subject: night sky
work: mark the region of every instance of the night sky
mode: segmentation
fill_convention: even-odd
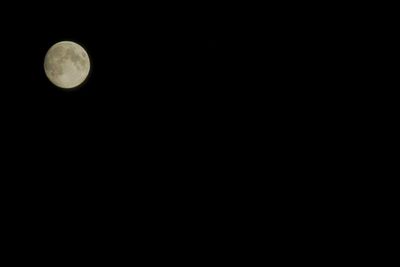
[[[203,7],[191,6],[185,8],[169,5],[132,4],[108,5],[99,3],[94,6],[81,4],[77,7],[56,3],[53,7],[43,6],[42,10],[37,5],[30,7],[39,11],[29,12],[29,5],[25,10],[26,14],[22,14],[14,19],[25,18],[19,24],[6,29],[4,46],[7,50],[6,57],[3,67],[7,64],[7,94],[10,94],[11,100],[28,98],[46,102],[52,99],[68,99],[73,102],[79,99],[102,101],[121,101],[125,102],[138,101],[143,104],[148,101],[157,104],[190,102],[192,97],[199,99],[214,85],[219,71],[219,51],[221,47],[220,40],[223,34],[223,26],[212,6]],[[43,57],[51,45],[62,40],[74,41],[85,46],[91,59],[92,67],[91,77],[78,92],[66,94],[49,83],[43,71]]]
[[[183,128],[195,120],[201,120],[211,116],[211,110],[218,108],[218,103],[224,95],[221,76],[223,71],[221,50],[223,50],[224,21],[218,17],[219,9],[212,6],[201,6],[189,5],[185,7],[162,4],[124,4],[112,5],[97,3],[93,5],[80,4],[77,6],[57,3],[52,6],[27,6],[22,13],[15,18],[19,23],[5,29],[3,33],[6,37],[2,42],[4,55],[2,61],[3,75],[2,95],[3,108],[14,115],[5,118],[13,121],[24,120],[31,122],[32,116],[47,127],[52,123],[56,127],[69,122],[72,132],[80,132],[82,127],[95,131],[86,124],[94,123],[97,127],[112,128],[109,123],[124,127],[135,121],[153,125],[148,127],[157,127],[172,122]],[[43,70],[43,60],[48,49],[54,44],[64,40],[74,41],[85,47],[91,59],[91,73],[86,83],[74,92],[64,92],[50,83]]]
[[[347,176],[360,176],[366,162],[360,153],[370,156],[369,134],[375,132],[371,119],[382,121],[375,97],[382,86],[371,86],[369,65],[371,52],[385,50],[365,46],[382,40],[371,35],[367,20],[381,33],[384,27],[376,27],[373,12],[363,12],[360,5],[352,10],[345,5],[292,3],[282,2],[242,8],[243,3],[222,5],[188,1],[182,2],[118,1],[35,1],[6,3],[0,10],[1,81],[0,86],[0,195],[4,235],[9,234],[11,242],[4,239],[5,249],[15,249],[13,263],[23,258],[31,262],[50,263],[52,267],[68,261],[91,266],[95,260],[109,266],[125,266],[127,262],[142,266],[182,263],[186,266],[220,264],[243,257],[245,267],[264,246],[257,245],[265,239],[284,254],[280,259],[293,258],[285,247],[298,248],[297,243],[310,239],[292,235],[293,231],[305,233],[316,224],[307,219],[317,216],[317,224],[321,221],[320,211],[327,211],[330,219],[331,202],[348,194],[357,200],[357,205],[344,205],[351,208],[359,206],[357,193],[364,184],[357,181],[352,189]],[[46,53],[51,46],[60,41],[73,41],[85,47],[91,61],[91,75],[82,87],[70,92],[57,89],[46,77],[43,64]],[[364,14],[368,19],[358,19],[358,14]],[[270,232],[278,237],[270,242]],[[20,250],[23,245],[30,253]]]
[[[222,198],[220,191],[226,189],[224,170],[225,155],[235,149],[224,127],[231,114],[226,108],[232,88],[225,87],[227,71],[224,67],[227,22],[220,15],[221,9],[213,6],[164,4],[131,2],[73,2],[58,1],[50,3],[27,2],[20,8],[16,2],[6,11],[11,17],[0,16],[2,26],[2,48],[0,97],[1,153],[3,215],[11,227],[18,228],[12,240],[33,248],[43,241],[40,253],[32,253],[29,259],[41,258],[44,251],[46,259],[54,258],[56,262],[71,260],[81,252],[93,260],[108,261],[113,266],[121,257],[106,256],[116,251],[124,253],[123,243],[111,241],[112,236],[130,239],[129,235],[136,231],[133,246],[139,246],[141,255],[150,255],[154,238],[170,239],[173,232],[177,239],[176,231],[187,231],[192,225],[181,220],[194,220],[206,223],[206,217],[195,219],[203,211],[220,216],[216,199]],[[85,47],[91,60],[91,73],[86,83],[77,90],[69,92],[56,88],[46,77],[43,66],[45,54],[53,44],[65,40],[74,41]],[[208,229],[195,230],[206,238]],[[29,242],[22,242],[16,235],[29,238]]]
[[[227,112],[224,106],[229,89],[225,87],[223,63],[227,22],[220,16],[221,9],[212,5],[187,5],[122,3],[113,5],[100,2],[93,4],[54,2],[52,6],[29,3],[12,19],[17,22],[2,32],[3,57],[2,62],[1,108],[4,142],[9,144],[10,156],[5,160],[13,166],[16,173],[22,173],[28,169],[33,176],[40,172],[42,178],[34,182],[29,180],[28,185],[48,184],[50,177],[61,177],[51,181],[63,186],[76,188],[77,183],[90,187],[95,179],[97,186],[117,185],[110,177],[120,177],[122,183],[150,183],[144,176],[160,179],[158,186],[165,185],[164,176],[180,177],[201,175],[207,170],[203,166],[216,164],[226,137],[221,133]],[[91,60],[91,74],[83,86],[72,92],[64,91],[51,84],[44,72],[43,63],[46,52],[53,44],[65,40],[74,41],[85,47]],[[10,20],[1,17],[1,23],[10,24]],[[142,178],[130,180],[133,176]]]

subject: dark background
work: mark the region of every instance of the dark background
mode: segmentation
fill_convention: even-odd
[[[128,4],[118,3],[113,4],[97,3],[93,5],[83,3],[28,4],[19,15],[7,19],[2,17],[2,22],[14,25],[5,28],[3,46],[2,118],[8,123],[6,129],[13,138],[19,135],[18,145],[40,145],[41,151],[49,149],[58,156],[76,158],[87,147],[87,152],[93,156],[100,155],[93,150],[100,150],[112,157],[125,157],[115,147],[120,147],[128,153],[146,153],[154,148],[154,155],[165,153],[171,155],[189,146],[201,147],[209,132],[218,127],[220,117],[224,111],[223,104],[227,91],[223,84],[226,71],[223,65],[224,51],[227,22],[221,14],[221,8],[213,5]],[[91,74],[84,84],[76,91],[64,91],[57,88],[48,81],[43,69],[43,62],[46,52],[53,44],[63,40],[75,41],[86,48],[91,60]],[[92,157],[81,156],[85,161]],[[60,146],[67,150],[59,149],[54,148]]]
[[[2,10],[2,47],[0,98],[2,172],[1,193],[5,207],[3,214],[10,229],[16,229],[15,235],[32,240],[36,248],[40,242],[45,243],[42,248],[56,252],[59,243],[87,252],[116,244],[110,239],[127,237],[126,241],[135,239],[133,246],[138,246],[148,253],[162,240],[178,239],[177,231],[182,233],[182,238],[189,238],[184,232],[199,235],[207,235],[209,223],[216,226],[216,218],[227,211],[221,191],[233,185],[225,183],[224,170],[226,148],[234,149],[224,126],[231,115],[227,106],[232,89],[224,86],[228,72],[224,59],[228,57],[226,36],[229,23],[223,15],[221,7],[211,5],[138,4],[134,2],[79,2],[13,3],[11,7]],[[62,91],[51,84],[44,73],[43,62],[47,50],[54,44],[64,40],[74,41],[85,47],[91,60],[91,74],[85,84],[75,91]],[[69,259],[76,252],[58,251],[58,259]],[[118,249],[120,253],[134,248],[127,247]],[[207,213],[214,218],[207,219],[202,213]],[[202,230],[197,229],[196,223],[202,224]]]
[[[1,10],[2,48],[0,97],[2,172],[1,196],[7,213],[6,222],[19,230],[15,233],[33,240],[27,246],[37,246],[37,240],[48,242],[43,251],[55,250],[56,257],[70,259],[71,255],[88,254],[89,248],[109,256],[112,247],[120,254],[149,255],[146,259],[155,259],[158,251],[163,251],[171,257],[186,255],[192,259],[205,259],[204,254],[221,255],[227,243],[234,245],[239,239],[238,232],[254,228],[251,215],[266,216],[269,221],[286,220],[285,215],[274,215],[271,208],[287,215],[288,209],[280,207],[286,202],[292,207],[307,194],[305,188],[325,194],[326,190],[320,182],[326,173],[336,169],[337,159],[324,158],[324,153],[342,149],[346,144],[339,138],[348,139],[349,130],[335,125],[353,125],[359,117],[350,118],[346,105],[358,97],[357,84],[340,77],[354,75],[355,63],[363,56],[356,41],[359,27],[351,28],[344,22],[338,27],[336,14],[331,8],[294,6],[285,3],[279,9],[252,7],[251,11],[257,10],[262,14],[252,15],[245,36],[239,36],[242,20],[248,20],[239,6],[235,12],[228,7],[211,4],[108,3],[54,2],[48,3],[13,3],[13,7]],[[87,49],[92,63],[91,76],[78,91],[64,92],[51,85],[44,74],[43,59],[50,46],[62,40],[76,41]],[[57,251],[57,243],[70,244],[75,251]],[[317,182],[297,178],[304,175],[308,180],[309,169],[318,176]],[[236,82],[247,72],[251,73],[243,85]],[[253,59],[252,63],[240,64],[242,55]],[[249,36],[253,34],[264,42],[251,42]],[[348,151],[346,146],[339,154],[339,160]],[[89,254],[94,259],[102,259],[104,255]],[[320,203],[321,197],[310,197],[311,201]],[[248,221],[252,227],[241,226],[242,221]],[[285,222],[300,221],[299,216]],[[262,82],[255,83],[256,77],[262,78]]]
[[[96,211],[114,201],[120,204],[107,207],[121,211],[135,199],[144,205],[158,207],[165,201],[177,201],[183,205],[196,205],[187,199],[209,188],[207,194],[210,198],[223,183],[210,177],[222,174],[213,170],[224,158],[220,156],[229,137],[222,130],[229,112],[225,107],[228,89],[224,86],[227,71],[224,67],[225,49],[229,44],[226,39],[228,23],[222,15],[221,7],[206,5],[141,4],[120,2],[110,3],[85,3],[81,1],[72,3],[24,3],[22,9],[15,4],[2,12],[11,16],[1,16],[2,30],[2,81],[0,97],[4,175],[10,178],[3,180],[7,193],[14,195],[12,203],[21,202],[25,208],[38,207],[45,215],[73,206],[80,211],[87,202]],[[47,50],[55,43],[64,40],[74,41],[85,47],[90,57],[92,67],[90,77],[77,91],[61,91],[50,83],[44,73],[43,62]]]
[[[221,39],[224,34],[224,19],[218,15],[218,7],[208,6],[153,5],[123,4],[108,5],[99,3],[94,6],[80,3],[78,7],[55,3],[50,6],[29,5],[21,15],[4,21],[14,24],[4,30],[5,40],[2,45],[6,48],[4,65],[6,84],[10,89],[6,92],[10,97],[10,101],[26,99],[30,99],[45,107],[50,102],[58,101],[74,105],[78,101],[89,101],[79,108],[92,106],[92,101],[104,101],[105,106],[123,107],[143,105],[154,111],[164,107],[182,105],[193,106],[193,101],[201,102],[215,92],[211,87],[217,88],[218,72],[221,72],[220,59]],[[43,58],[50,45],[63,40],[75,41],[85,47],[90,55],[92,66],[91,76],[80,90],[72,93],[59,90],[49,83],[43,72]]]

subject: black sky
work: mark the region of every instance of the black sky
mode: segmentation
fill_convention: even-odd
[[[52,109],[55,105],[62,116],[70,116],[69,108],[76,109],[76,114],[97,110],[101,113],[101,106],[108,107],[108,112],[122,108],[126,110],[124,116],[128,114],[130,109],[149,109],[155,113],[163,113],[178,109],[187,114],[202,106],[212,105],[222,89],[218,78],[223,70],[221,51],[223,47],[220,41],[224,32],[222,19],[218,18],[218,10],[210,6],[177,6],[162,4],[118,4],[112,5],[99,3],[93,4],[78,3],[78,7],[72,4],[56,3],[52,6],[30,5],[24,9],[23,13],[13,18],[19,23],[5,29],[3,33],[6,37],[2,43],[5,53],[3,60],[4,87],[2,100],[9,105],[18,106],[20,112],[34,113],[38,109]],[[91,75],[85,84],[75,92],[63,92],[52,85],[44,75],[43,66],[44,56],[51,45],[62,40],[69,40],[77,42],[86,48],[91,59],[92,66]]]
[[[199,87],[209,87],[218,70],[218,51],[221,47],[218,41],[223,33],[222,24],[212,6],[204,7],[191,6],[181,7],[168,5],[106,4],[79,4],[78,9],[74,6],[55,3],[54,6],[32,6],[33,12],[25,8],[25,13],[15,18],[19,23],[6,29],[6,60],[8,67],[18,68],[18,71],[7,70],[7,84],[13,88],[11,95],[18,97],[45,98],[65,95],[51,85],[43,74],[43,58],[48,48],[57,41],[70,40],[80,43],[87,49],[92,61],[92,75],[86,84],[73,97],[89,96],[93,98],[128,98],[138,94],[145,96],[152,91],[157,95],[159,90],[161,95],[169,91],[173,94],[186,87],[185,92],[195,91]]]
[[[192,5],[116,3],[80,3],[27,4],[21,12],[15,12],[17,3],[9,9],[12,19],[1,17],[1,22],[11,26],[5,28],[1,44],[3,53],[2,63],[1,110],[3,126],[3,142],[10,144],[11,155],[8,160],[14,164],[31,166],[33,174],[39,169],[47,174],[42,177],[70,175],[74,180],[80,177],[71,170],[87,173],[85,184],[99,173],[111,176],[131,172],[140,173],[165,172],[168,167],[182,170],[201,163],[194,155],[206,159],[217,153],[219,147],[211,149],[211,144],[225,137],[218,132],[226,121],[226,110],[224,106],[228,90],[224,85],[224,49],[227,44],[224,40],[227,24],[221,15],[221,7]],[[92,68],[89,80],[78,90],[68,93],[58,89],[49,82],[43,70],[43,60],[48,49],[55,43],[64,40],[74,41],[85,47],[91,59]],[[192,168],[196,173],[202,169],[197,166]]]

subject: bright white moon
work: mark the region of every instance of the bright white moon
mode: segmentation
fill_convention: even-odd
[[[45,73],[49,80],[55,85],[64,89],[71,89],[78,86],[84,82],[89,74],[90,68],[90,61],[87,53],[79,44],[68,41],[63,41],[53,45],[48,51],[45,57],[44,64]]]

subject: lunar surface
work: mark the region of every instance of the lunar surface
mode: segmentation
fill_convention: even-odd
[[[63,41],[53,45],[48,51],[45,57],[44,64],[45,73],[49,80],[55,85],[64,89],[71,89],[77,87],[85,81],[90,71],[90,61],[87,53],[79,44],[68,41]]]

